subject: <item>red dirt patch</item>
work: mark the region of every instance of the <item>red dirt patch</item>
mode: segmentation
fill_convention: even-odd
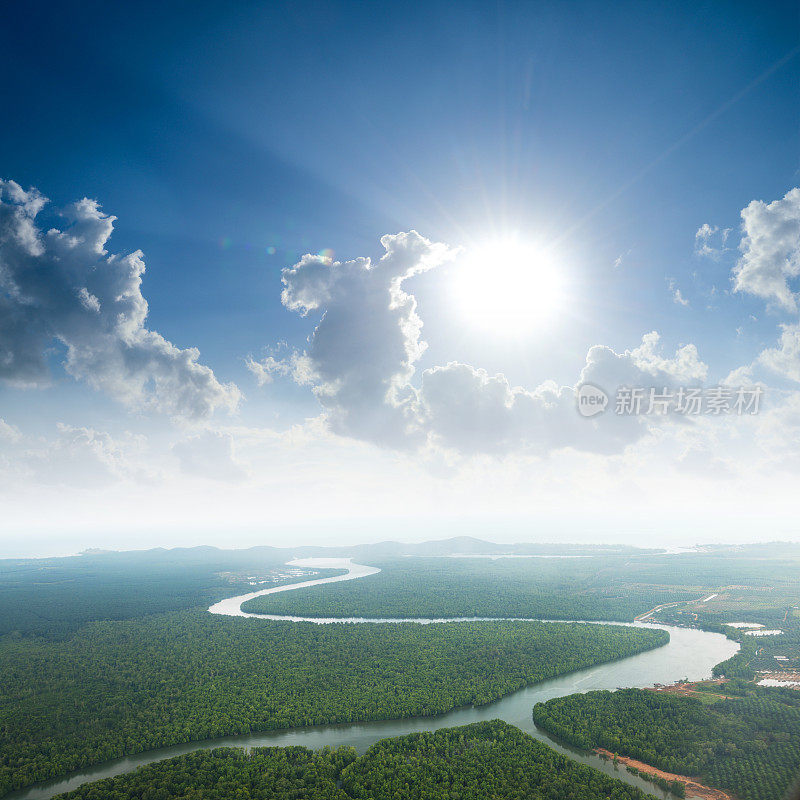
[[[636,768],[640,772],[661,777],[669,781],[679,781],[685,784],[687,795],[692,794],[705,800],[736,800],[733,796],[722,791],[705,785],[694,778],[677,774],[669,773],[637,760],[623,756],[617,755],[617,763]],[[602,748],[596,748],[595,752],[613,759],[615,754]]]

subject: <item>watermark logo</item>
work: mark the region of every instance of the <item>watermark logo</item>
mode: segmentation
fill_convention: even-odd
[[[689,387],[665,388],[620,386],[617,390],[612,408],[617,416],[662,415],[672,414],[684,416],[735,416],[754,415],[759,413],[763,390],[760,386],[742,387],[713,386],[706,388]],[[589,383],[583,383],[576,392],[576,403],[578,411],[583,417],[593,417],[605,411],[609,404],[609,396],[601,388]]]
[[[615,412],[619,415],[630,416],[644,414],[664,415],[671,413],[686,416],[754,415],[759,413],[760,405],[763,389],[759,386],[734,388],[725,386],[714,386],[706,388],[685,387],[681,386],[673,390],[666,388],[619,387],[615,400]]]
[[[609,399],[606,393],[600,388],[589,383],[584,383],[578,389],[576,396],[577,408],[580,414],[585,417],[592,417],[605,411],[608,404]]]

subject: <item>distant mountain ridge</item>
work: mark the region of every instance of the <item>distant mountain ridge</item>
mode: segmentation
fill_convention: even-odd
[[[676,557],[689,554],[657,547],[643,548],[620,544],[551,543],[498,543],[469,536],[458,536],[450,538],[413,543],[407,543],[389,540],[380,542],[354,545],[302,545],[291,547],[260,545],[242,549],[222,548],[210,545],[169,548],[159,547],[146,550],[112,550],[100,548],[90,548],[74,556],[28,559],[0,559],[0,563],[52,562],[72,558],[107,562],[125,560],[134,563],[145,563],[157,560],[165,564],[173,563],[202,564],[213,562],[222,568],[252,565],[275,565],[299,558],[319,558],[348,557],[357,560],[390,560],[396,558],[413,557],[424,558],[454,556],[565,556],[640,555],[674,553]],[[772,542],[764,544],[698,546],[694,553],[740,554],[745,551],[753,557],[800,553],[800,544],[788,542]]]
[[[484,556],[500,556],[505,555],[530,556],[637,554],[661,552],[657,549],[647,549],[624,545],[594,545],[570,543],[496,543],[468,536],[459,536],[451,538],[414,543],[391,541],[352,545],[304,545],[293,547],[278,547],[263,545],[240,549],[226,549],[208,545],[172,548],[154,548],[149,550],[115,551],[96,548],[89,549],[80,554],[80,558],[104,558],[124,556],[133,560],[148,560],[154,556],[167,561],[203,562],[210,558],[225,561],[252,560],[272,563],[300,558],[348,557],[355,559],[387,559],[407,557]]]

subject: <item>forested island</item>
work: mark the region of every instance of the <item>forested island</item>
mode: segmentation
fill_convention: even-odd
[[[244,605],[248,612],[316,617],[511,617],[629,621],[663,604],[695,602],[728,586],[748,586],[749,596],[761,595],[762,601],[771,602],[775,594],[800,603],[800,547],[781,548],[767,545],[754,549],[736,549],[668,555],[648,551],[620,554],[582,554],[572,557],[542,557],[497,559],[408,557],[367,561],[382,572],[354,582],[317,587],[257,598]],[[681,623],[692,624],[691,616]]]
[[[438,625],[393,624],[369,625],[296,623],[217,617],[200,610],[168,613],[119,622],[94,622],[64,640],[57,641],[10,636],[0,639],[0,793],[116,757],[186,741],[288,727],[438,714],[463,704],[483,704],[547,678],[663,645],[669,638],[664,631],[593,625],[516,622],[479,622]]]
[[[304,748],[257,748],[248,753],[237,748],[197,752],[141,768],[133,773],[87,785],[62,796],[58,800],[132,800],[166,798],[173,800],[229,800],[236,797],[257,800],[362,800],[522,800],[647,800],[644,792],[558,754],[512,726],[497,720],[462,727],[381,740],[360,757],[350,748],[314,752]]]
[[[614,753],[631,757],[668,772],[696,776],[709,785],[732,792],[742,800],[777,800],[785,796],[800,774],[800,692],[789,689],[766,688],[735,681],[715,690],[709,689],[706,697],[680,697],[665,693],[628,688],[614,692],[598,691],[557,698],[534,706],[533,715],[536,725],[577,747],[586,749],[603,748]]]
[[[259,597],[245,603],[242,609],[249,612],[316,617],[511,617],[606,621],[629,621],[659,604],[696,598],[696,589],[646,583],[624,575],[631,570],[620,556],[579,556],[566,558],[527,558],[494,560],[405,558],[397,560],[371,562],[382,571],[353,583],[301,589],[288,594]]]

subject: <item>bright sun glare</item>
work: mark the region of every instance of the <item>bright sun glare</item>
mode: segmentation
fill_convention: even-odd
[[[502,335],[520,335],[550,324],[562,307],[563,287],[561,270],[545,249],[523,241],[507,239],[492,242],[466,250],[458,261],[452,289],[456,305],[472,324]]]

